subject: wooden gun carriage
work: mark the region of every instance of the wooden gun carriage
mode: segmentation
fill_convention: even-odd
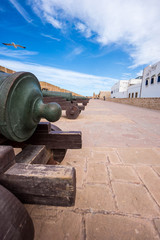
[[[31,219],[21,203],[41,204],[59,206],[71,206],[75,204],[76,188],[76,173],[74,167],[59,165],[66,153],[67,149],[78,149],[82,147],[81,132],[75,131],[63,131],[49,122],[39,122],[42,117],[47,118],[50,122],[57,121],[61,115],[61,107],[56,103],[43,104],[43,98],[38,80],[32,73],[21,72],[8,75],[1,73],[0,76],[0,204],[0,239],[4,239],[7,235],[9,239],[24,240],[29,240],[34,238],[34,227]],[[21,149],[19,153],[15,154],[15,148]],[[12,211],[12,204],[14,205],[16,211]],[[8,222],[8,215],[12,215],[11,219]]]

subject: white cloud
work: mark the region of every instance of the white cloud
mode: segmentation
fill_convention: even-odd
[[[140,65],[147,64],[158,61],[160,58],[160,13],[159,15],[160,4],[160,0],[115,0],[113,1],[107,0],[45,0],[30,0],[30,3],[35,12],[42,16],[46,21],[51,23],[50,18],[57,19],[57,27],[62,28],[66,20],[75,24],[75,28],[87,37],[91,37],[92,33],[97,34],[93,36],[97,42],[102,45],[113,43],[123,48],[123,46],[128,46],[123,50],[127,50],[133,61],[132,67],[136,67]],[[52,24],[54,27],[55,23]]]
[[[140,70],[137,74],[137,76],[142,76],[143,74],[143,70]]]
[[[50,35],[45,34],[41,33],[42,36],[52,39],[52,40],[61,41],[61,39],[56,38]]]
[[[18,61],[12,61],[8,60],[0,59],[0,65],[16,71],[25,71],[32,72],[39,80],[40,81],[45,81],[52,84],[71,91],[84,95],[93,95],[93,92],[100,93],[98,92],[104,90],[109,92],[111,88],[114,83],[118,81],[118,79],[109,78],[105,77],[98,76],[80,73],[78,72],[69,71],[52,67],[40,65],[32,63],[26,63]]]
[[[72,50],[74,51],[70,51],[72,52],[70,53],[65,57],[68,59],[72,59],[76,56],[81,54],[84,50],[83,47],[79,46],[80,47],[76,47]]]
[[[76,30],[77,30],[83,34],[86,38],[88,38],[92,36],[91,30],[84,24],[80,22],[76,23],[75,26]]]
[[[51,16],[49,16],[46,14],[44,14],[45,17],[47,22],[51,24],[53,27],[61,29],[62,27],[62,23]]]
[[[0,55],[8,57],[21,59],[25,59],[30,56],[36,55],[39,53],[37,52],[25,50],[18,50],[16,49],[12,50],[5,47],[0,47]]]
[[[23,7],[19,4],[17,0],[9,0],[10,2],[16,9],[25,20],[30,23],[33,21],[30,17],[29,15]]]
[[[131,73],[123,73],[123,76],[128,77],[132,76],[131,75]]]

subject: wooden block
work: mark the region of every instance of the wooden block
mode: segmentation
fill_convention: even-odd
[[[70,206],[74,205],[75,201],[76,187],[76,178],[75,169],[71,167],[67,166],[60,166],[58,165],[54,166],[48,165],[32,164],[16,163],[9,169],[5,173],[0,176],[0,183],[8,189],[18,197],[21,201],[25,203],[36,204],[48,205],[61,206]]]
[[[48,122],[43,123],[43,122],[39,124],[38,124],[37,128],[33,135],[27,141],[23,142],[19,142],[11,141],[7,139],[6,138],[3,144],[4,145],[10,145],[16,148],[23,148],[27,145],[29,144],[34,145],[45,145],[47,148],[52,149],[80,149],[82,146],[82,133],[79,131],[61,131],[59,128],[52,124]],[[54,131],[50,129],[52,129],[53,126]]]
[[[60,131],[62,132],[57,131],[53,131],[48,134],[43,133],[45,134],[36,133],[28,140],[25,142],[35,145],[41,145],[45,144],[47,148],[54,149],[80,149],[82,146],[81,136],[81,132],[75,131],[77,132],[72,131],[68,132]]]
[[[51,150],[47,150],[45,146],[43,145],[36,145],[38,146],[32,145],[27,145],[20,153],[16,155],[15,160],[18,163],[22,163],[39,164],[45,164],[50,160],[48,159],[53,158],[53,154]]]
[[[37,132],[35,131],[31,138],[30,137],[27,141],[20,143],[22,142],[16,142],[8,140],[4,143],[7,145],[11,145],[16,148],[22,148],[26,145],[28,144],[35,145],[45,145],[47,148],[52,149],[80,149],[82,146],[82,135],[80,131],[52,131],[49,133],[41,132]]]
[[[37,125],[36,132],[46,132],[47,133],[51,131],[51,123],[49,122],[41,122]]]
[[[10,146],[0,146],[0,174],[1,174],[7,170],[9,168],[15,163],[15,156],[13,148]]]

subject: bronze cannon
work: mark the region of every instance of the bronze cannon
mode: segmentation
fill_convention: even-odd
[[[32,73],[24,72],[17,72],[13,74],[7,74],[0,71],[0,204],[0,239],[4,239],[6,235],[10,239],[22,240],[34,239],[34,230],[32,221],[29,215],[24,209],[23,203],[40,204],[58,206],[71,206],[75,204],[76,186],[76,172],[74,168],[70,166],[59,165],[66,153],[67,149],[78,149],[82,147],[81,132],[77,131],[71,131],[65,132],[49,122],[54,122],[60,119],[61,113],[61,106],[55,102],[44,104],[43,97],[38,79]],[[48,121],[44,122],[40,122],[41,118],[46,118]]]
[[[87,98],[79,96],[73,96],[72,93],[64,92],[50,91],[42,89],[43,97],[44,97],[43,100],[45,103],[49,103],[50,102],[55,101],[61,106],[62,110],[66,110],[66,115],[68,119],[75,119],[78,117],[82,110],[84,110],[89,100]],[[80,103],[82,104],[79,104]]]
[[[39,82],[37,78],[31,73],[25,72],[17,72],[13,74],[7,74],[1,72],[0,75],[0,132],[9,139],[14,140],[20,142],[27,140],[34,132],[39,122],[42,117],[46,118],[48,121],[55,122],[60,118],[61,114],[61,107],[57,103],[53,103],[43,104],[43,98]]]

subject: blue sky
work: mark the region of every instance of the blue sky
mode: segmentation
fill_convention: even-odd
[[[35,74],[40,81],[46,81],[58,86],[78,93],[84,95],[91,96],[93,92],[98,93],[103,90],[109,91],[114,83],[120,80],[124,80],[136,77],[142,73],[143,68],[160,60],[160,13],[159,15],[160,4],[160,0],[59,0],[1,0],[0,11],[0,23],[1,43],[9,43],[13,42],[25,46],[26,49],[16,48],[9,46],[0,45],[0,65],[10,68],[16,71],[29,71]]]

